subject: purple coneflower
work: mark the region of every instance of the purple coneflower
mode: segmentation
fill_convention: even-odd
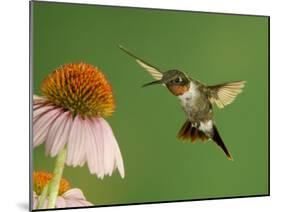
[[[54,173],[54,178],[50,184],[49,199],[49,208],[54,207],[56,198],[58,192],[59,180],[61,179],[65,162],[68,166],[83,166],[86,162],[91,174],[96,174],[98,178],[102,179],[106,175],[111,176],[113,171],[117,168],[122,178],[124,178],[124,168],[122,156],[116,139],[110,126],[104,118],[111,116],[115,108],[115,104],[111,86],[102,73],[98,68],[88,64],[82,63],[77,64],[67,64],[58,68],[45,78],[41,86],[42,97],[34,96],[33,107],[33,147],[36,147],[45,142],[45,152],[52,157],[57,157]]]
[[[78,64],[68,64],[58,68],[45,79],[40,87],[44,97],[34,97],[33,110],[34,108],[33,121],[34,136],[33,143],[33,148],[45,142],[45,150],[47,155],[54,157],[66,146],[67,152],[66,164],[70,166],[82,166],[87,162],[90,172],[102,178],[106,175],[111,175],[116,166],[121,176],[124,177],[124,169],[122,157],[117,142],[110,126],[104,118],[109,116],[114,112],[115,105],[111,87],[109,83],[99,69],[87,64],[82,63]]]
[[[60,181],[59,188],[58,196],[55,203],[55,208],[76,207],[89,206],[93,206],[93,204],[86,200],[86,199],[83,193],[80,189],[76,188],[71,188],[69,182],[65,179],[62,178]],[[39,204],[40,198],[42,197],[43,191],[46,185],[50,182],[53,177],[54,176],[50,173],[41,171],[36,171],[38,172],[33,172],[33,209],[42,209],[47,208],[48,202],[48,197],[46,197],[41,203],[41,207]]]

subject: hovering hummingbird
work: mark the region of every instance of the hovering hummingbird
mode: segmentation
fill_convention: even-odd
[[[183,125],[178,134],[178,139],[191,139],[191,142],[195,142],[196,138],[203,141],[208,140],[213,140],[224,152],[229,160],[233,160],[231,155],[218,132],[218,130],[214,123],[213,116],[213,105],[216,104],[220,109],[233,102],[237,95],[242,92],[242,89],[246,81],[238,81],[225,83],[216,85],[208,86],[194,79],[182,72],[176,69],[166,71],[162,71],[156,67],[148,63],[136,56],[120,45],[119,46],[122,50],[135,59],[137,63],[147,71],[156,81],[151,82],[143,85],[143,87],[151,85],[161,84],[167,87],[171,93],[179,98],[183,109],[187,117],[186,121]]]

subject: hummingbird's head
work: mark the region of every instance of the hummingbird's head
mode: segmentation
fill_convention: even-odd
[[[174,70],[169,70],[165,72],[163,72],[163,76],[162,79],[148,83],[142,86],[146,86],[156,84],[164,84],[175,96],[181,95],[187,91],[188,91],[189,87],[190,79],[182,72],[178,70],[172,69]]]

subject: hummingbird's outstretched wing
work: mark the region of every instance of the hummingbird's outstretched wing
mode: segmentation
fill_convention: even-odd
[[[242,89],[245,85],[246,81],[235,81],[237,82],[233,82],[216,85],[207,87],[208,91],[208,96],[211,103],[215,103],[219,108],[222,108],[227,105],[233,102],[237,95],[242,92]]]
[[[157,68],[141,59],[130,52],[125,48],[123,46],[119,45],[119,48],[129,55],[129,56],[133,57],[140,66],[147,70],[147,71],[151,76],[157,80],[161,80],[163,76],[163,73]]]

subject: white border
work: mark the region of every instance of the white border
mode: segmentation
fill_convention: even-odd
[[[28,1],[24,0],[10,1],[6,0],[1,2],[0,21],[1,25],[0,42],[1,60],[0,77],[1,105],[0,103],[1,119],[1,137],[0,141],[1,145],[0,154],[1,168],[0,189],[1,211],[27,211],[28,197],[28,126],[29,118],[28,113],[29,103],[28,99],[29,89],[28,85],[29,81],[28,70],[28,32],[29,22]],[[267,211],[276,211],[280,206],[280,193],[281,189],[280,182],[281,177],[280,172],[280,158],[281,142],[279,137],[280,107],[280,82],[281,76],[280,57],[280,41],[281,37],[280,26],[280,8],[278,1],[270,0],[237,0],[233,1],[227,0],[120,0],[97,0],[93,1],[73,0],[68,0],[68,2],[90,3],[108,5],[116,5],[127,6],[201,11],[247,14],[266,15],[271,15],[271,115],[271,149],[271,197],[204,201],[146,205],[82,209],[78,211],[133,211],[141,211],[145,210],[152,211],[158,210],[171,211],[187,211],[196,212],[209,210],[210,211]],[[259,99],[255,99],[256,103],[259,104]]]

